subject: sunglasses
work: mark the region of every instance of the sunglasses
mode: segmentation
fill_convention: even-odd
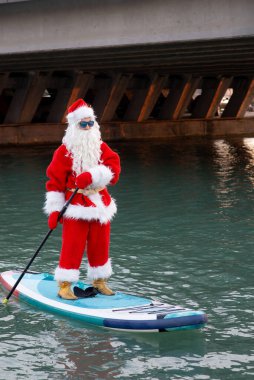
[[[86,122],[87,121],[81,121],[79,124],[81,128],[84,128],[88,126],[91,127],[94,125],[94,121],[90,121]]]

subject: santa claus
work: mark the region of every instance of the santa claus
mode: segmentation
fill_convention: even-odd
[[[56,229],[59,219],[59,214],[65,203],[71,196],[76,188],[79,188],[78,192],[72,200],[65,213],[63,219],[62,246],[60,254],[59,264],[55,271],[55,279],[59,284],[59,296],[65,299],[76,299],[71,287],[71,283],[79,280],[79,269],[85,249],[88,260],[88,278],[93,281],[93,286],[101,293],[107,295],[115,294],[107,285],[106,281],[112,274],[111,262],[109,256],[110,230],[110,223],[117,210],[115,202],[110,196],[107,190],[107,186],[116,184],[119,178],[120,170],[120,160],[118,154],[111,150],[107,144],[101,140],[101,133],[93,109],[86,104],[83,99],[78,99],[68,110],[67,118],[68,126],[61,145],[54,153],[53,158],[47,169],[47,175],[49,179],[46,184],[46,200],[44,209],[48,217],[48,224],[50,229]]]

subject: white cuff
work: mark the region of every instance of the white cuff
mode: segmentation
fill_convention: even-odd
[[[98,187],[103,187],[108,185],[114,176],[114,175],[110,168],[104,165],[99,165],[89,169],[90,175],[91,173],[93,183],[92,184],[95,188]]]
[[[80,279],[79,278],[80,271],[75,269],[67,269],[61,268],[58,266],[55,270],[55,274],[54,279],[57,281],[61,281],[76,282]]]
[[[101,266],[93,267],[88,264],[87,273],[87,275],[88,279],[93,280],[101,279],[105,279],[109,278],[112,275],[113,271],[112,273],[111,259],[109,259],[105,264]]]
[[[43,210],[48,215],[55,211],[61,211],[65,203],[65,194],[62,192],[52,191],[50,191],[46,193],[46,199]]]

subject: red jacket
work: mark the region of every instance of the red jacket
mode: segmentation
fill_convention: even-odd
[[[117,183],[121,169],[120,164],[120,160],[118,154],[111,150],[107,144],[102,141],[101,148],[102,153],[100,158],[101,162],[94,167],[88,170],[92,177],[92,188],[105,188],[102,190],[90,195],[76,194],[74,198],[64,214],[66,218],[89,220],[97,220],[103,223],[109,222],[117,211],[115,202],[108,193],[106,186]],[[61,145],[54,153],[53,158],[47,169],[46,173],[49,179],[46,184],[47,193],[46,194],[46,200],[44,210],[48,215],[54,211],[61,211],[64,204],[70,197],[72,193],[69,189],[76,189],[76,176],[72,169],[73,161],[65,145]]]

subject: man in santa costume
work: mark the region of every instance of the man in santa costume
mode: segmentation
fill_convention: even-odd
[[[110,230],[110,222],[117,211],[115,201],[110,196],[107,190],[107,186],[116,184],[119,178],[120,170],[120,160],[118,154],[111,150],[107,144],[101,140],[101,133],[93,109],[86,104],[83,99],[78,99],[73,105],[69,107],[67,116],[68,126],[61,146],[55,151],[51,162],[47,169],[47,175],[49,179],[46,184],[46,200],[44,209],[48,217],[48,224],[50,229],[55,229],[58,223],[59,215],[65,203],[71,196],[76,187],[80,188],[74,197],[63,216],[62,248],[60,254],[59,264],[55,271],[55,279],[59,284],[59,296],[65,299],[76,299],[71,287],[71,283],[79,280],[79,269],[85,249],[88,260],[88,278],[93,281],[93,286],[101,293],[107,295],[115,294],[107,285],[106,281],[112,274],[111,262],[109,256]]]

